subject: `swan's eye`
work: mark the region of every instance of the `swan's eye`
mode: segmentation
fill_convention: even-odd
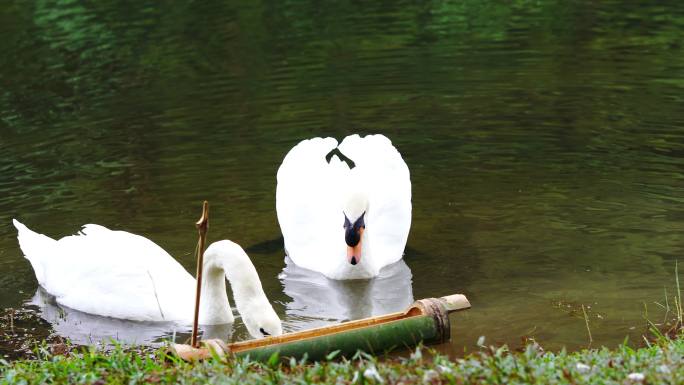
[[[350,221],[346,216],[346,213],[345,215],[345,221],[343,226],[344,228],[348,228],[352,226],[351,222]]]
[[[270,333],[266,332],[263,328],[260,328],[259,330],[262,334],[264,336],[270,336]]]

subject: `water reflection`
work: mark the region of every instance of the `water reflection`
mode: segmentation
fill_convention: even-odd
[[[286,265],[279,277],[283,286],[285,294],[293,300],[286,304],[286,329],[309,328],[345,321],[364,318],[403,310],[413,302],[412,281],[412,272],[403,260],[383,268],[378,276],[370,280],[331,280],[319,273],[299,267],[286,257]]]
[[[585,319],[569,317],[555,303],[585,304],[603,315],[589,320],[595,344],[617,345],[630,333],[630,341],[639,341],[645,303],[662,300],[664,284],[673,293],[674,261],[684,254],[684,124],[681,113],[684,90],[683,2],[552,1],[374,2],[329,2],[324,8],[314,2],[135,2],[11,1],[0,9],[0,210],[0,307],[15,307],[29,298],[37,286],[32,269],[19,252],[11,216],[39,224],[46,233],[65,236],[74,223],[101,223],[151,237],[193,272],[196,209],[204,198],[212,202],[212,237],[227,237],[249,246],[280,234],[275,209],[276,172],[287,151],[302,138],[320,136],[344,137],[353,133],[382,133],[392,139],[412,171],[413,217],[408,246],[421,255],[407,251],[415,298],[466,292],[474,309],[460,314],[454,351],[486,334],[488,340],[517,344],[521,335],[532,335],[547,348],[576,348],[586,340]],[[274,241],[254,260],[268,295],[291,329],[381,312],[367,298],[388,295],[372,283],[333,283],[314,278],[297,283],[287,273],[282,285],[273,278],[283,271],[282,248]],[[236,322],[233,338],[242,338],[242,323]]]
[[[35,306],[39,308],[41,317],[50,323],[58,335],[68,338],[75,344],[83,344],[100,343],[107,344],[113,340],[127,344],[160,345],[167,341],[183,342],[189,335],[192,327],[169,322],[143,322],[104,317],[86,313],[60,305],[56,302],[55,298],[39,286],[34,295],[26,304]],[[201,338],[218,338],[230,341],[233,336],[233,325],[228,323],[223,325],[200,325]]]

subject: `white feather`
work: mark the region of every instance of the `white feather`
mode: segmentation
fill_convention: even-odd
[[[87,313],[116,318],[140,321],[172,321],[185,324],[192,323],[196,281],[173,257],[149,239],[123,231],[114,231],[102,226],[91,224],[85,225],[80,233],[57,240],[34,232],[16,220],[12,220],[18,231],[18,240],[26,258],[31,262],[40,285],[61,305]],[[224,240],[211,244],[205,252],[204,277],[200,311],[200,323],[209,325],[231,323],[234,319],[226,294],[225,279],[229,279],[234,291],[237,307],[251,334],[256,337],[263,337],[259,330],[262,326],[272,334],[282,334],[280,321],[266,298],[254,266],[240,246],[230,241]]]
[[[277,179],[276,206],[279,223],[284,237],[287,254],[295,264],[308,269],[320,272],[330,278],[337,279],[369,278],[377,275],[381,268],[401,259],[411,225],[411,186],[409,170],[399,153],[388,138],[382,135],[370,135],[362,138],[358,135],[347,136],[338,146],[334,138],[315,138],[302,141],[289,151],[278,170]],[[346,260],[346,245],[344,241],[344,212],[357,217],[366,210],[365,222],[366,228],[363,237],[363,257],[358,265],[352,266]],[[335,155],[328,164],[324,157],[336,147],[356,164],[352,170]]]

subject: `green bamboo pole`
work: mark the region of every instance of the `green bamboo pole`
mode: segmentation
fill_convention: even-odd
[[[329,354],[338,350],[340,356],[349,357],[361,350],[370,354],[378,355],[399,349],[412,348],[420,343],[429,344],[441,342],[441,332],[431,316],[417,316],[396,321],[313,338],[272,345],[241,351],[233,354],[237,357],[247,357],[251,360],[265,362],[275,353],[284,358],[289,357],[301,358],[306,354],[309,359],[315,361],[323,359]]]
[[[398,349],[411,348],[421,343],[426,344],[442,343],[450,340],[451,330],[449,313],[470,308],[470,304],[463,294],[438,298],[430,298],[417,301],[404,312],[369,318],[316,329],[307,330],[264,339],[244,341],[227,345],[219,340],[204,341],[205,347],[197,349],[187,345],[173,345],[174,353],[187,360],[210,358],[212,350],[222,356],[228,354],[237,357],[247,357],[251,360],[266,361],[276,353],[282,358],[294,358],[299,359],[305,356],[312,360],[320,360],[336,350],[340,356],[350,357],[360,350],[372,354],[382,354]]]

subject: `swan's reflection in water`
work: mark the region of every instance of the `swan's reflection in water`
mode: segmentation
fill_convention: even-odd
[[[299,267],[286,257],[286,265],[279,277],[283,285],[285,294],[293,300],[286,304],[286,316],[284,320],[284,328],[288,331],[305,329],[404,310],[413,302],[411,271],[403,259],[382,269],[378,277],[368,280],[347,280],[341,281],[328,279],[322,274]]]
[[[67,338],[76,344],[86,344],[101,343],[107,345],[114,341],[125,344],[161,345],[166,341],[184,342],[189,338],[191,331],[191,326],[168,322],[145,322],[125,320],[99,316],[86,313],[56,304],[56,299],[40,286],[31,300],[26,304],[38,307],[41,313],[41,317],[50,323],[57,334]],[[224,340],[231,340],[233,333],[233,324],[223,325],[200,325],[201,338],[220,338]]]
[[[411,271],[403,260],[382,269],[379,276],[370,280],[337,281],[329,279],[319,273],[297,267],[286,257],[286,266],[279,276],[285,292],[292,300],[285,304],[285,313],[283,324],[285,331],[295,331],[403,310],[413,302]],[[74,344],[89,344],[98,343],[109,345],[113,340],[125,344],[161,345],[167,341],[188,342],[192,326],[168,322],[141,322],[104,317],[85,313],[57,304],[54,297],[40,287],[27,305],[39,307],[42,318],[51,323],[56,333],[71,340]],[[236,319],[236,324],[200,325],[201,339],[218,338],[228,341],[250,339],[249,334],[240,319],[239,313],[233,309]]]

